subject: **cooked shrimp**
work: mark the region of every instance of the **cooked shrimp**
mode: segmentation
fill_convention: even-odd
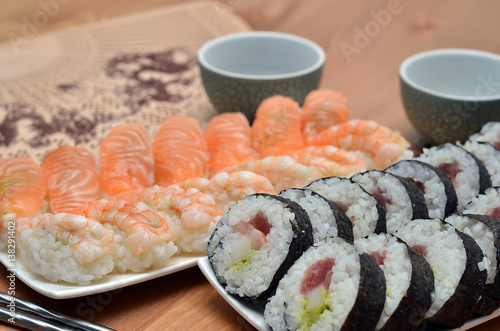
[[[257,158],[258,154],[252,145],[250,134],[250,127],[247,118],[241,113],[223,113],[212,118],[205,129],[204,135],[210,155],[209,164],[209,174],[212,175],[227,167],[244,163]]]
[[[195,188],[184,189],[175,184],[165,187],[156,186],[140,190],[138,192],[134,199],[137,201],[141,201],[147,204],[161,215],[165,215],[165,218],[170,220],[177,237],[175,243],[181,251],[202,253],[206,252],[208,239],[214,230],[217,222],[223,213],[221,209],[217,207],[213,198]]]
[[[68,212],[75,208],[86,204],[98,198],[100,193],[100,185],[99,178],[94,158],[87,150],[82,147],[62,146],[50,152],[44,159],[41,164],[41,169],[47,188],[51,208],[54,213],[64,212]]]
[[[141,123],[128,123],[117,126],[111,129],[109,133],[101,142],[99,152],[100,176],[103,190],[110,195],[115,195],[121,192],[152,186],[154,181],[154,159],[152,143],[148,136],[146,128]]]
[[[18,218],[16,221],[20,229],[16,230],[21,234],[28,230],[41,229],[45,232],[52,235],[59,241],[65,245],[69,245],[77,262],[82,263],[87,263],[107,254],[110,252],[113,241],[113,237],[112,232],[96,221],[80,215],[69,214],[65,213],[60,213],[56,214],[45,214],[38,218]]]
[[[167,118],[163,123],[153,142],[155,165],[155,184],[165,186],[179,182],[192,177],[204,177],[208,169],[209,152],[199,123],[194,119],[181,116],[173,116]]]
[[[22,157],[12,157],[6,159],[0,160],[0,216],[5,214],[14,213],[18,216],[37,214],[41,208],[47,189],[43,179],[40,167],[30,158]]]
[[[131,202],[115,199],[102,199],[93,201],[87,205],[82,207],[76,208],[73,213],[80,214],[104,224],[115,226],[126,233],[131,250],[134,255],[140,255],[154,245],[160,242],[175,240],[175,236],[172,230],[162,216],[149,208],[146,204],[139,202]]]
[[[277,192],[294,187],[302,187],[321,177],[321,174],[314,169],[312,169],[298,162],[289,156],[269,156],[262,159],[248,162],[242,165],[227,169],[228,172],[232,172],[246,170],[266,177],[271,183]]]
[[[277,95],[266,99],[260,104],[256,112],[256,117],[251,128],[251,135],[252,143],[254,147],[261,156],[259,157],[286,155],[290,152],[304,147],[304,142],[301,129],[301,116],[298,103],[290,98]]]
[[[196,188],[214,198],[216,204],[223,212],[227,212],[232,205],[248,195],[256,193],[262,193],[275,194],[277,193],[270,181],[264,176],[248,171],[238,171],[230,173],[223,172],[216,175],[209,180],[205,178],[191,179],[179,184],[183,189],[192,188]]]
[[[405,138],[398,133],[373,121],[351,120],[342,124],[331,126],[313,137],[309,142],[310,145],[331,145],[348,150],[365,152],[371,157],[376,167],[382,169],[394,163],[399,159],[409,157],[408,149],[409,145]]]
[[[170,185],[166,187],[155,186],[138,191],[134,201],[141,201],[155,210],[164,212],[168,215],[175,218],[180,218],[183,227],[187,229],[198,228],[216,222],[224,212],[217,207],[213,198],[195,188],[190,188],[184,189],[177,185]]]
[[[310,146],[290,154],[290,156],[300,163],[315,169],[320,173],[322,177],[334,176],[341,177],[348,177],[355,173],[361,172],[366,170],[366,165],[364,160],[360,157],[353,153],[336,147],[331,145],[326,145],[322,146]]]
[[[349,113],[344,95],[337,91],[330,89],[318,89],[310,92],[306,97],[302,107],[302,130],[306,143],[314,135],[333,125],[337,125],[346,122],[349,118]]]
[[[37,219],[29,218],[21,218],[17,219],[18,234],[19,249],[23,260],[32,272],[39,274],[51,281],[56,282],[60,280],[84,285],[89,284],[91,280],[100,278],[113,270],[114,265],[113,258],[109,255],[114,246],[114,238],[112,232],[96,221],[83,216],[64,213],[46,214]]]

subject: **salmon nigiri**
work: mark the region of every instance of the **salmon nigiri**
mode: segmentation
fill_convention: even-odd
[[[9,213],[14,213],[18,216],[26,216],[36,214],[40,209],[47,191],[41,172],[40,167],[31,158],[23,157],[11,157],[6,159],[0,160],[0,216]]]
[[[152,142],[149,138],[146,128],[141,123],[127,123],[112,128],[109,133],[101,142],[99,152],[100,176],[103,190],[110,195],[115,195],[127,191],[141,189],[147,187],[152,186],[154,182],[154,159]]]
[[[89,203],[99,198],[100,190],[100,185],[99,178],[94,158],[86,149],[80,146],[62,146],[50,152],[44,159],[41,164],[42,173],[47,187],[51,208],[54,213],[69,212],[75,208]]]
[[[261,157],[270,156],[286,155],[305,146],[301,130],[301,116],[298,103],[290,98],[282,96],[276,95],[263,100],[256,112],[256,117],[252,125],[251,132],[251,137],[253,145]]]
[[[192,177],[205,177],[208,169],[209,152],[199,123],[194,119],[182,116],[172,116],[163,121],[160,129],[153,140],[153,144],[155,163],[155,184],[162,186],[166,186],[183,181]]]
[[[322,131],[330,126],[340,124],[346,122],[349,118],[349,112],[346,104],[346,100],[343,94],[337,91],[330,89],[318,89],[310,92],[306,97],[302,107],[302,128],[304,137],[307,143],[311,134],[318,133]]]
[[[241,113],[223,113],[212,118],[205,130],[204,135],[210,155],[209,164],[209,174],[212,175],[228,167],[238,165],[256,159],[258,155],[252,145],[250,135],[250,126],[246,116]]]

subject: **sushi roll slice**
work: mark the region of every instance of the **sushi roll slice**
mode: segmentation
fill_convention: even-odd
[[[463,211],[463,214],[475,214],[486,215],[500,219],[500,187],[492,187],[488,189],[482,194],[479,194],[473,198]]]
[[[465,205],[471,201],[477,194],[483,193],[485,189],[491,186],[491,181],[488,172],[482,162],[478,160],[475,156],[460,146],[450,143],[445,143],[428,149],[424,149],[423,153],[419,155],[416,159],[427,163],[442,169],[451,179],[456,191],[458,200],[457,211],[462,211]]]
[[[312,225],[314,242],[317,243],[325,239],[338,236],[350,242],[354,241],[353,236],[352,224],[350,220],[347,216],[337,204],[329,200],[312,190],[299,188],[291,188],[284,191],[280,192],[280,196],[287,198],[298,203],[307,212]]]
[[[384,276],[373,257],[364,253],[359,255],[353,245],[338,237],[317,244],[306,251],[289,270],[280,282],[276,293],[265,306],[264,315],[265,320],[273,330],[301,330],[305,329],[320,330],[374,330],[384,307],[386,287]]]
[[[475,156],[483,163],[487,170],[491,178],[492,186],[500,186],[500,150],[496,148],[491,144],[487,142],[466,141],[463,146],[464,148]]]
[[[428,218],[428,212],[427,207],[423,193],[416,184],[405,178],[394,175],[383,171],[373,170],[358,174],[351,177],[352,181],[358,183],[368,192],[375,196],[381,203],[386,213],[386,223],[387,233],[393,233],[400,227],[413,219]]]
[[[457,208],[457,197],[455,189],[451,180],[441,169],[426,163],[414,159],[412,160],[404,160],[400,161],[386,169],[385,171],[408,179],[416,183],[418,187],[423,193],[427,205],[428,213],[430,218],[438,218],[443,219],[447,216],[455,212]]]
[[[380,233],[386,231],[386,215],[382,205],[375,197],[367,192],[358,184],[347,178],[337,177],[328,177],[313,181],[305,187],[318,193],[337,204],[351,220],[353,227],[353,235],[354,239],[361,238],[373,233]]]
[[[356,240],[354,244],[359,254],[366,253],[374,257],[384,273],[387,288],[385,306],[377,325],[377,330],[417,330],[423,320],[425,315],[432,303],[432,295],[434,291],[434,277],[430,265],[424,258],[417,254],[406,244],[390,234],[372,234],[367,237]]]
[[[438,219],[421,219],[411,221],[394,234],[404,241],[417,253],[428,261],[433,271],[435,291],[433,303],[425,315],[425,319],[436,326],[448,328],[456,328],[461,326],[472,316],[477,301],[482,293],[487,274],[485,269],[478,267],[483,260],[483,255],[480,247],[470,236],[457,230],[452,226]]]
[[[307,214],[303,208],[295,202],[279,196],[261,193],[250,195],[239,201],[226,213],[221,218],[209,241],[207,251],[208,257],[218,281],[225,287],[226,291],[251,301],[258,305],[263,304],[273,294],[280,280],[297,258],[313,244],[312,226]]]
[[[500,150],[500,122],[493,121],[485,124],[483,126],[479,132],[472,135],[469,138],[470,141],[474,141],[487,142],[491,144]]]
[[[445,219],[446,222],[451,224],[459,230],[471,236],[478,244],[481,248],[484,256],[484,260],[481,266],[487,270],[487,277],[485,286],[483,292],[475,310],[477,314],[485,316],[490,314],[495,310],[500,307],[500,224],[497,219],[483,215],[463,214],[465,215],[452,215]]]

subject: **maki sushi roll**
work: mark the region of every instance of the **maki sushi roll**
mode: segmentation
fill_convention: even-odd
[[[429,218],[438,218],[443,219],[447,216],[455,212],[457,208],[457,197],[455,189],[451,180],[441,169],[426,163],[414,159],[412,160],[404,160],[400,161],[386,169],[385,171],[408,179],[414,182],[423,193],[427,206]]]
[[[347,216],[337,204],[329,200],[312,190],[299,188],[289,188],[278,195],[289,199],[298,203],[307,213],[311,222],[313,233],[314,243],[330,238],[338,236],[350,242],[354,241],[353,236],[352,224],[350,220]]]
[[[384,307],[386,287],[384,276],[373,257],[364,253],[359,255],[353,245],[338,237],[330,240],[326,240],[308,249],[289,270],[280,282],[275,295],[271,297],[265,307],[264,316],[266,321],[273,330],[301,330],[305,329],[326,330],[374,330]]]
[[[495,148],[491,143],[485,142],[468,141],[464,143],[463,148],[464,148],[475,156],[483,163],[487,170],[490,176],[491,181],[493,186],[500,186],[500,149]]]
[[[492,121],[484,124],[479,132],[472,135],[469,138],[470,141],[474,141],[487,142],[491,144],[500,150],[500,122]]]
[[[328,177],[313,181],[304,188],[312,190],[320,194],[326,198],[336,203],[349,218],[352,223],[353,229],[353,235],[354,239],[361,238],[373,233],[380,233],[386,231],[386,216],[385,211],[380,201],[366,191],[358,184],[347,178],[337,177]]]
[[[491,181],[488,172],[482,162],[469,152],[463,148],[457,145],[449,143],[445,143],[428,149],[424,149],[423,153],[419,155],[416,159],[427,163],[442,169],[451,179],[457,194],[458,202],[457,210],[460,212],[476,195],[484,192],[486,188],[491,187]]]
[[[465,214],[463,215],[452,215],[444,220],[459,230],[471,236],[478,244],[482,250],[485,259],[481,263],[481,267],[487,269],[487,277],[484,289],[475,309],[476,313],[483,316],[491,314],[495,310],[500,307],[500,222],[496,219],[489,216],[481,215]]]
[[[406,244],[390,234],[372,234],[367,237],[356,240],[354,244],[359,253],[366,253],[374,257],[384,273],[387,288],[385,306],[377,325],[377,330],[415,330],[419,327],[432,303],[432,295],[434,291],[434,277],[430,265],[424,258],[417,254]]]
[[[313,243],[312,227],[307,214],[302,207],[295,202],[279,196],[260,193],[250,195],[234,204],[229,211],[222,216],[208,243],[207,255],[218,281],[225,287],[226,291],[252,301],[258,305],[263,303],[274,293],[279,281],[291,266]]]
[[[468,235],[457,230],[452,226],[438,219],[421,219],[411,221],[394,234],[404,241],[417,253],[428,261],[433,271],[435,291],[433,303],[425,315],[425,319],[436,326],[448,328],[456,328],[462,326],[473,314],[477,301],[482,293],[487,274],[486,270],[479,267],[484,258],[481,249],[475,241]]]
[[[492,187],[488,189],[482,194],[479,194],[475,197],[472,200],[466,207],[463,212],[465,214],[477,214],[490,216],[495,218],[500,219],[500,187]]]
[[[405,178],[394,175],[383,171],[373,170],[358,174],[351,177],[352,181],[358,183],[368,192],[375,196],[381,203],[386,213],[386,223],[387,233],[393,233],[401,226],[414,219],[427,218],[428,214],[427,206],[422,192],[416,184]]]

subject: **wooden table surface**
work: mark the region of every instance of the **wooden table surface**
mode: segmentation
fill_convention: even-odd
[[[347,96],[352,118],[370,119],[400,131],[410,142],[416,151],[427,143],[412,127],[405,115],[399,95],[398,67],[402,60],[412,54],[429,49],[450,47],[471,48],[500,53],[499,21],[500,2],[496,0],[413,0],[349,0],[274,0],[216,0],[214,6],[225,3],[231,11],[240,16],[255,30],[273,30],[296,34],[312,39],[326,50],[327,59],[321,86],[338,89]],[[83,317],[118,330],[250,330],[254,329],[226,303],[208,283],[198,268],[194,267],[177,273],[120,290],[76,299],[60,300],[49,299],[28,288],[20,280],[16,284],[16,295],[69,314]],[[86,1],[50,0],[59,3],[58,12],[40,31],[44,32],[148,9],[180,3],[180,0],[96,0]],[[39,2],[0,0],[0,40],[6,40],[7,32],[19,30],[23,18],[37,10]],[[500,317],[473,329],[483,331],[500,329]],[[6,291],[8,285],[6,268],[0,267],[0,290]],[[1,328],[11,328],[2,324]]]

